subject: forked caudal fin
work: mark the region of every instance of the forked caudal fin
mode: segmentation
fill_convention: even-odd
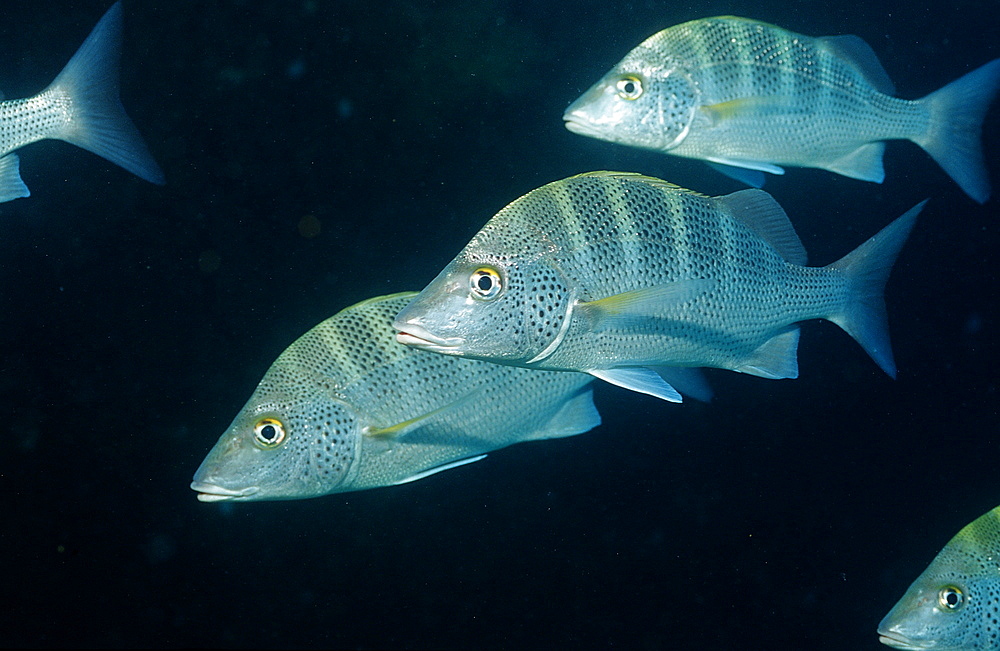
[[[837,262],[831,264],[826,268],[840,271],[847,276],[849,284],[849,301],[841,313],[826,317],[851,335],[889,376],[896,378],[896,368],[890,345],[883,291],[893,265],[915,222],[917,216],[926,204],[926,200],[912,208],[873,237]]]
[[[121,55],[122,27],[122,5],[118,1],[110,8],[62,71],[44,92],[59,92],[69,96],[73,109],[73,125],[54,136],[94,153],[118,165],[149,182],[162,185],[165,181],[163,173],[149,152],[137,129],[125,112],[119,97],[119,66]]]
[[[980,203],[985,203],[990,196],[991,190],[981,146],[981,129],[983,120],[990,104],[1000,89],[1000,59],[995,59],[920,100],[928,104],[931,116],[931,125],[927,132],[911,139],[926,150],[969,196]]]

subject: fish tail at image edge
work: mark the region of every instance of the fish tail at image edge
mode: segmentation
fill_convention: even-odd
[[[981,145],[982,124],[991,102],[1000,90],[1000,59],[995,59],[943,87],[919,101],[928,104],[931,118],[929,131],[911,138],[925,150],[967,194],[979,203],[985,203],[992,193]]]
[[[160,185],[165,183],[164,174],[150,153],[142,137],[122,106],[119,94],[119,71],[123,26],[123,13],[121,2],[117,2],[107,12],[57,77],[44,92],[63,93],[70,98],[73,114],[72,126],[59,133],[56,137],[96,154],[149,182]]]

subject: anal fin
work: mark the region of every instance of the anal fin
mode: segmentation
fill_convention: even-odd
[[[789,329],[773,337],[763,344],[742,364],[732,370],[770,379],[798,378],[797,349],[800,331],[796,325]]]
[[[0,158],[0,202],[6,202],[11,200],[30,196],[30,192],[20,176],[19,169],[19,157],[14,153],[10,153]]]
[[[586,432],[601,424],[601,418],[593,401],[593,392],[589,385],[585,389],[565,402],[551,419],[543,427],[524,440],[540,440],[544,439],[568,437]]]
[[[852,178],[877,183],[882,183],[885,176],[883,164],[884,142],[880,141],[862,145],[853,151],[823,166],[827,170]]]

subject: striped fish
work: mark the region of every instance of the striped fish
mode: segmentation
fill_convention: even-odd
[[[991,192],[980,146],[981,122],[1000,85],[1000,58],[989,63],[920,100],[905,100],[894,97],[893,85],[871,48],[857,36],[809,37],[752,19],[724,16],[686,22],[654,34],[628,54],[566,110],[563,120],[570,131],[604,140],[707,161],[725,173],[760,188],[764,172],[783,174],[782,165],[820,168],[858,179],[881,183],[884,178],[882,159],[886,139],[908,139],[923,147],[974,200],[985,203]]]
[[[879,641],[886,645],[900,650],[933,649],[937,651],[972,651],[1000,649],[1000,523],[1000,507],[996,507],[967,525],[945,546],[886,616],[878,626]]]
[[[539,369],[582,371],[626,388],[677,402],[681,397],[662,376],[661,367],[718,367],[770,378],[797,377],[798,321],[820,317],[835,322],[855,338],[890,376],[896,373],[886,327],[882,291],[891,267],[923,204],[918,205],[845,258],[825,267],[805,267],[806,254],[783,210],[766,191],[751,189],[720,197],[706,197],[657,179],[626,173],[594,172],[550,183],[512,202],[489,221],[447,267],[396,318],[397,339],[402,343],[441,353]]]
[[[125,112],[119,98],[119,70],[123,21],[121,2],[116,2],[105,14],[55,80],[43,91],[29,98],[0,101],[0,203],[31,195],[20,175],[19,158],[14,150],[43,139],[59,139],[88,150],[122,167],[143,179],[156,184],[164,184],[163,173],[150,154],[138,131]]]
[[[523,441],[570,436],[588,431],[601,422],[592,400],[591,378],[582,374],[540,372],[430,354],[397,344],[391,324],[393,316],[416,295],[412,292],[369,299],[342,311],[311,329],[282,353],[266,373],[253,394],[197,470],[191,487],[204,502],[297,499],[409,482],[484,458],[487,452]]]

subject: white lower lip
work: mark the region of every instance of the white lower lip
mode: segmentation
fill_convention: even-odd
[[[238,490],[227,489],[213,484],[201,482],[191,482],[190,487],[198,493],[197,500],[204,502],[214,502],[230,500],[253,495],[259,491],[259,487],[250,487]]]
[[[577,134],[587,136],[592,136],[599,135],[599,130],[588,121],[574,115],[569,114],[564,115],[565,127],[570,131]]]
[[[898,637],[883,634],[879,634],[879,642],[890,647],[900,649],[911,649],[915,650],[925,648],[923,647],[912,645],[908,640]]]
[[[421,327],[413,324],[406,324],[406,330],[397,327],[396,338],[396,342],[406,345],[428,350],[443,351],[453,351],[465,342],[462,338],[443,338],[435,336],[425,330]]]

